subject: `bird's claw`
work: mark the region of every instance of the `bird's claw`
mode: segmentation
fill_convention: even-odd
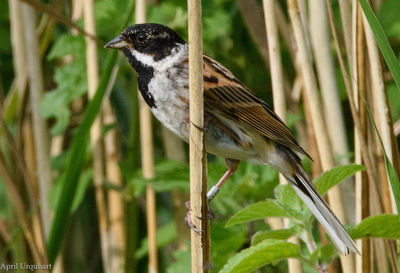
[[[191,219],[191,212],[190,201],[187,201],[186,203],[185,201],[185,205],[188,210],[188,211],[185,217],[185,222],[188,226],[190,228],[197,233],[201,233],[202,231],[198,229],[197,228],[193,223]],[[206,220],[210,220],[214,218],[215,216],[211,209],[208,209],[207,213]],[[201,217],[196,216],[197,219],[203,220],[203,218]]]
[[[193,122],[191,120],[191,123],[194,127],[203,132],[207,132],[207,128],[206,127],[202,127],[197,125]]]
[[[186,215],[185,218],[185,222],[189,228],[193,230],[195,232],[199,234],[203,233],[202,232],[201,230],[197,229],[195,225],[193,223],[191,219],[191,210],[189,210]]]

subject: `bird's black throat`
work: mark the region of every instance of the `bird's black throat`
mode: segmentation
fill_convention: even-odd
[[[138,85],[139,90],[145,101],[149,106],[151,108],[156,108],[155,102],[153,97],[148,88],[149,83],[153,77],[154,75],[154,70],[153,68],[142,63],[137,60],[136,57],[131,54],[130,50],[126,48],[123,51],[129,62],[136,72],[137,73]]]

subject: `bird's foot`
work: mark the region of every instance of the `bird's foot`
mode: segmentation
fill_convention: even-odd
[[[188,210],[188,211],[185,217],[185,222],[188,226],[190,228],[197,233],[201,233],[202,231],[197,228],[193,223],[191,219],[191,212],[190,201],[187,201],[186,203],[185,201],[185,205]],[[214,218],[215,216],[215,215],[209,207],[208,209],[206,219],[206,220],[210,220]],[[202,220],[202,218],[197,216],[195,217],[201,220]]]

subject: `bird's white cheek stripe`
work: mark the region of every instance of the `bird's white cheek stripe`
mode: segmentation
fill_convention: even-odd
[[[179,46],[173,49],[170,55],[164,58],[157,62],[154,61],[154,57],[150,55],[143,53],[141,53],[131,48],[131,52],[134,57],[140,62],[145,65],[155,68],[157,67],[157,70],[162,71],[167,69],[174,65],[177,61],[181,61],[181,59],[186,58],[187,54],[187,49],[188,51],[187,45],[179,44]]]
[[[141,53],[133,49],[131,49],[131,52],[134,57],[141,63],[145,65],[153,67],[152,66],[154,65],[154,61],[153,56],[147,54]]]

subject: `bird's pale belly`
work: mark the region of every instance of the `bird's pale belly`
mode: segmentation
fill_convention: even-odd
[[[252,145],[249,145],[248,149],[244,149],[229,135],[219,126],[212,120],[208,120],[205,130],[206,134],[206,148],[207,152],[221,157],[235,159],[243,161],[248,160],[256,155],[257,152]],[[184,103],[179,103],[174,106],[170,103],[163,103],[157,105],[151,109],[152,112],[157,119],[167,128],[180,138],[186,142],[188,142],[189,138],[190,123],[188,106]],[[241,138],[249,138],[249,136],[242,135]],[[178,102],[178,100],[173,100],[174,102]]]
[[[173,68],[163,72],[156,72],[156,76],[148,83],[149,91],[154,99],[156,105],[150,109],[155,117],[167,128],[180,138],[186,142],[189,140],[190,120],[189,116],[188,79],[186,74],[178,76],[174,75],[180,70]],[[260,150],[253,135],[247,135],[243,132],[248,130],[240,130],[235,123],[231,123],[223,118],[214,117],[210,119],[206,118],[206,149],[209,153],[226,158],[236,159],[241,161],[250,159],[256,157]],[[232,131],[234,131],[239,139],[250,144],[245,148],[237,143],[237,139],[233,138],[227,131],[220,126],[221,122]],[[183,78],[186,80],[178,82],[170,79]],[[218,122],[214,119],[217,118]]]

